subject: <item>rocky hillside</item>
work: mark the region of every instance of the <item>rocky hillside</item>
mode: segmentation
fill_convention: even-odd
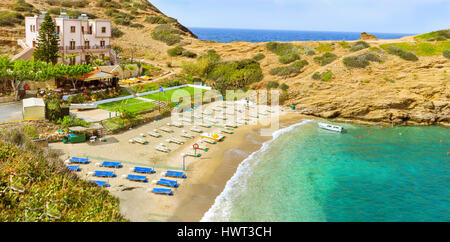
[[[78,16],[82,13],[86,14],[91,18],[112,20],[114,27],[114,35],[113,46],[120,46],[123,50],[123,55],[129,55],[133,54],[138,57],[146,57],[152,59],[166,52],[168,46],[162,42],[152,39],[152,33],[156,27],[163,25],[175,32],[182,39],[196,39],[196,36],[188,29],[182,25],[175,19],[165,15],[149,2],[145,0],[34,0],[5,0],[0,3],[0,54],[5,54],[12,56],[22,50],[17,44],[17,39],[25,37],[23,20],[25,16],[32,16],[46,10],[56,17],[62,11],[66,12],[69,16]]]

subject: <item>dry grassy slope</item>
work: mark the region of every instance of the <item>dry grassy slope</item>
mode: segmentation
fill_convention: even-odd
[[[134,0],[150,6],[146,11],[137,8],[138,14],[132,23],[139,23],[145,26],[144,28],[135,28],[119,25],[119,29],[125,33],[122,37],[113,39],[112,44],[120,46],[124,49],[124,55],[130,55],[131,49],[136,48],[136,56],[145,58],[158,60],[162,54],[164,60],[166,55],[166,51],[169,47],[162,42],[158,41],[152,39],[151,34],[154,28],[158,26],[157,24],[151,24],[144,21],[147,16],[157,16],[168,17],[146,0]],[[17,39],[25,38],[24,26],[17,25],[14,27],[1,27],[0,32],[0,54],[8,54],[10,57],[22,50],[17,44]],[[107,8],[96,7],[97,0],[85,0],[90,4],[84,8],[74,8],[60,7],[66,9],[72,9],[93,14],[100,19],[113,19],[104,13]],[[49,6],[45,0],[24,0],[31,4],[37,9],[41,11],[45,11],[58,6]],[[196,39],[196,36],[188,29],[179,23],[175,23],[171,25],[177,29],[182,30],[186,34],[182,37],[187,40]],[[5,10],[12,11],[8,7],[8,5],[16,2],[16,0],[5,0],[0,3],[0,10]],[[123,9],[118,10],[130,14],[129,10]],[[118,0],[111,0],[117,2],[121,2]]]

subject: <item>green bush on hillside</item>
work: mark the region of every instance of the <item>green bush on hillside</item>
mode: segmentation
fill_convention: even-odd
[[[283,66],[272,68],[269,72],[271,75],[284,76],[296,75],[300,73],[301,73],[303,67],[304,67],[309,64],[306,60],[299,60],[287,66]]]
[[[343,60],[344,65],[348,67],[359,68],[363,68],[367,67],[370,63],[371,62],[380,62],[381,60],[375,53],[371,52],[366,52],[368,53],[361,54],[357,56],[345,57]]]
[[[445,51],[443,52],[443,56],[448,59],[450,59],[450,50]]]
[[[446,29],[448,30],[443,30],[435,31],[428,33],[422,34],[415,37],[416,40],[435,41],[444,41],[450,39],[450,29]]]
[[[167,50],[168,55],[174,57],[178,56],[182,56],[190,58],[195,58],[197,56],[196,54],[192,52],[187,50],[180,46],[178,46]]]
[[[146,22],[153,24],[166,24],[169,22],[166,19],[160,16],[147,16],[145,19]]]
[[[315,49],[320,53],[331,52],[333,51],[333,47],[330,44],[326,43],[319,43],[319,44]]]
[[[254,60],[257,61],[263,60],[265,57],[266,56],[262,53],[259,53],[254,56],[253,57]]]
[[[113,38],[119,38],[119,37],[123,36],[124,33],[117,27],[116,26],[112,26],[111,30],[111,34]]]
[[[178,30],[174,29],[168,24],[164,24],[156,27],[152,33],[152,38],[163,42],[170,46],[171,46],[180,42],[182,38],[178,35],[182,34],[182,32]]]
[[[0,129],[0,189],[2,193],[0,197],[0,222],[20,222],[46,222],[51,221],[62,222],[101,221],[124,221],[119,212],[119,203],[118,199],[110,195],[106,189],[100,188],[96,185],[80,179],[75,173],[68,170],[60,159],[58,154],[42,148],[33,142],[25,133],[30,134],[24,127],[10,129]]]
[[[339,42],[338,42],[341,47],[344,48],[350,48],[350,45],[347,41],[343,40]]]
[[[329,52],[327,52],[321,56],[318,56],[314,57],[314,61],[315,61],[321,65],[322,66],[324,66],[331,63],[337,59],[338,58],[337,55],[334,54]]]
[[[13,26],[16,24],[22,24],[24,20],[24,16],[17,12],[1,11],[0,12],[0,26]]]
[[[223,61],[215,50],[208,50],[208,52],[201,55],[197,58],[195,62],[184,62],[182,66],[183,70],[189,75],[207,79],[213,81],[214,88],[220,91],[224,94],[226,90],[245,89],[251,84],[262,80],[263,76],[261,68],[258,62],[252,59],[247,59],[236,61]]]
[[[298,50],[293,44],[289,43],[270,42],[266,44],[266,48],[270,51],[279,56],[279,59],[280,63],[287,64],[292,63],[292,62],[300,59],[299,53]]]
[[[406,51],[399,47],[392,45],[387,47],[388,53],[399,56],[401,58],[405,60],[412,61],[417,61],[418,59],[418,58],[414,53],[407,51]]]
[[[130,27],[137,28],[143,28],[144,26],[144,25],[137,23],[134,23],[130,24]]]
[[[330,81],[333,77],[333,72],[332,74],[331,70],[326,70],[326,71],[321,73],[317,72],[315,72],[312,76],[313,79],[316,80],[321,80],[326,82]]]
[[[25,0],[17,0],[17,1],[9,6],[11,9],[20,12],[37,12],[33,5],[24,1]]]
[[[269,89],[277,88],[279,87],[279,83],[276,81],[269,81],[266,86],[268,90]]]
[[[287,84],[283,83],[284,84],[281,84],[279,88],[284,91],[286,91],[290,88],[289,87]]]
[[[363,41],[359,41],[352,45],[352,48],[351,46],[350,51],[354,52],[364,49],[369,48],[370,46],[367,42]]]

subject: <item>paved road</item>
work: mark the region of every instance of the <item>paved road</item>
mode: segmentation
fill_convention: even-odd
[[[23,119],[22,112],[22,102],[13,102],[9,103],[0,103],[0,123],[7,122],[22,120]]]

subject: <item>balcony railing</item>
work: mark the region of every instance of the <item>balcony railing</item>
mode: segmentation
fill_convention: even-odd
[[[60,45],[59,50],[90,50],[105,49],[109,49],[112,47],[109,45],[102,46],[96,45],[92,45],[94,46],[61,46]]]

